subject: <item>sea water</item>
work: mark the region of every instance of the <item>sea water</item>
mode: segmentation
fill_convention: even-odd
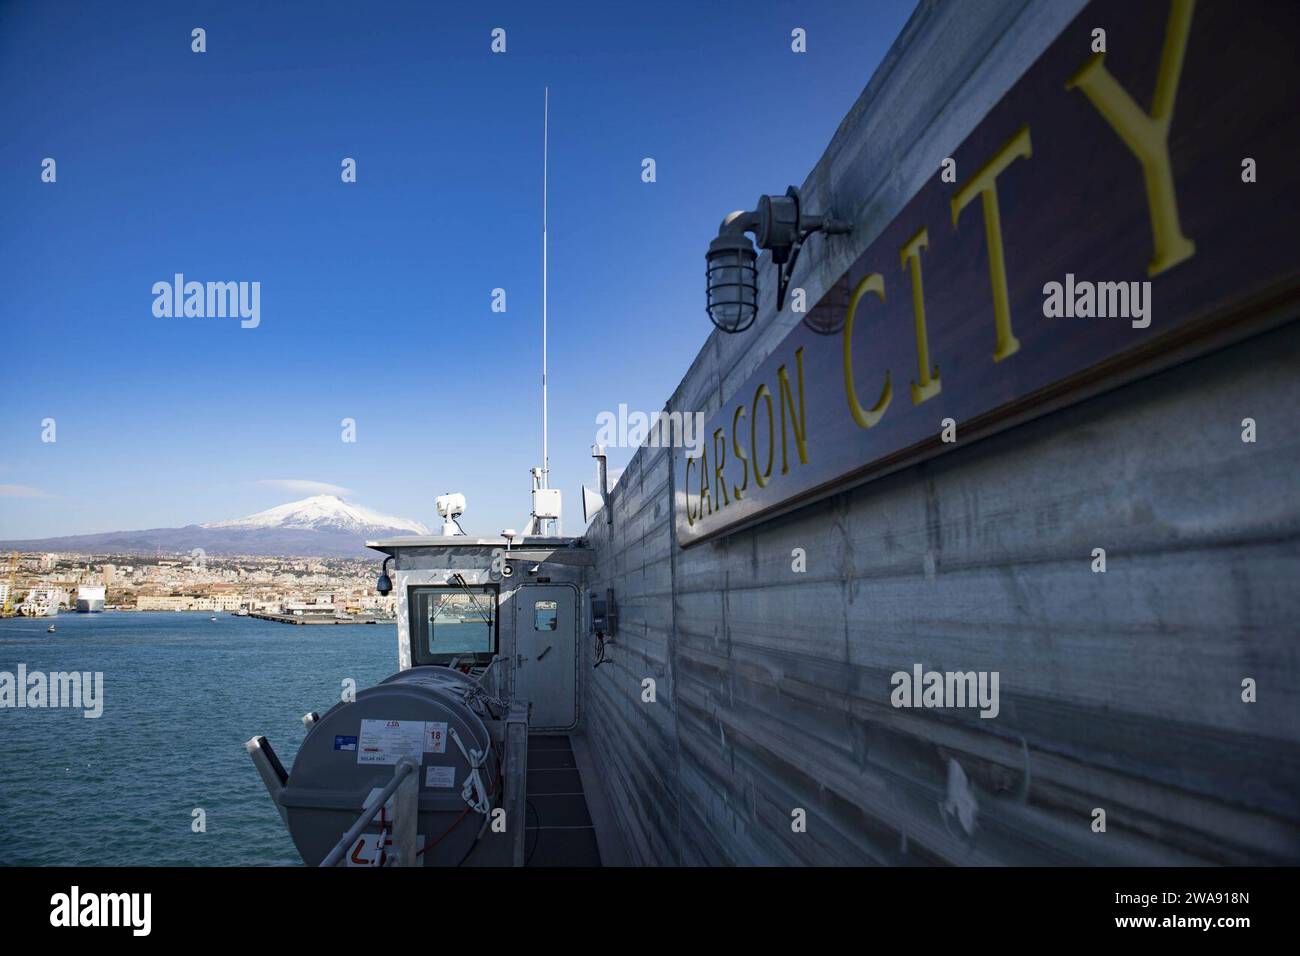
[[[0,865],[301,865],[298,854],[243,745],[251,736],[265,734],[288,770],[307,731],[300,718],[309,711],[323,713],[339,699],[349,678],[360,691],[397,671],[396,625],[289,625],[212,613],[108,612],[94,614],[66,613],[54,618],[0,620],[0,673],[78,672],[103,675],[101,717],[86,718],[84,709],[0,707]]]

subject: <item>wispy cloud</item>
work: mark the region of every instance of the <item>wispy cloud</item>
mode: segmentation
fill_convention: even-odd
[[[50,494],[41,489],[30,486],[14,484],[0,484],[0,498],[51,498]]]
[[[340,486],[328,483],[301,479],[261,479],[256,482],[257,484],[274,488],[295,494],[310,495],[332,494],[341,496],[350,494],[350,490]]]

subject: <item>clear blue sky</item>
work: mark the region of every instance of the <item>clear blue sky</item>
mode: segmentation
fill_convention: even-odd
[[[166,526],[236,517],[304,495],[266,480],[291,479],[344,487],[351,501],[432,524],[437,493],[464,491],[470,534],[524,525],[530,466],[540,464],[541,151],[543,86],[551,86],[550,267],[551,485],[564,489],[567,533],[581,531],[580,482],[594,483],[589,449],[601,410],[662,408],[711,328],[704,312],[703,254],[723,214],[804,179],[911,13],[912,0],[809,4],[740,2],[503,4],[275,2],[71,4],[0,3],[0,473],[0,539]],[[152,284],[179,272],[194,280],[261,282],[261,327],[241,330],[236,319],[154,318]],[[790,30],[807,29],[808,54],[790,52]],[[342,157],[358,160],[358,183],[340,182]],[[507,54],[489,52],[492,28],[507,30]],[[191,53],[191,28],[206,28],[208,52]],[[490,311],[492,288],[507,289],[508,313]],[[39,181],[44,157],[57,159],[57,183]],[[340,441],[342,418],[357,420],[356,444]],[[642,157],[656,159],[657,183],[641,182]],[[57,443],[41,442],[43,418],[57,420]],[[611,467],[624,465],[632,452],[613,449]]]

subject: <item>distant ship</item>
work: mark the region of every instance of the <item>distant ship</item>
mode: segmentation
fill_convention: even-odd
[[[97,613],[104,611],[105,595],[105,586],[82,586],[77,588],[76,609],[77,613]]]
[[[53,617],[58,614],[59,600],[57,590],[50,588],[38,588],[30,591],[25,601],[17,607],[18,612],[21,616],[30,617]]]

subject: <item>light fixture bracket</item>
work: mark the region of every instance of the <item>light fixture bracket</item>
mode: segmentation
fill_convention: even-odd
[[[784,197],[760,196],[758,213],[759,227],[756,232],[759,248],[771,250],[773,262],[778,268],[777,310],[783,310],[788,287],[802,246],[810,235],[818,231],[832,235],[848,234],[853,230],[850,223],[835,219],[829,214],[812,216],[804,214],[800,189],[794,186],[789,186]]]
[[[782,311],[799,253],[808,237],[815,232],[838,235],[851,233],[853,224],[833,218],[830,214],[804,215],[800,189],[790,185],[784,196],[762,195],[755,211],[735,211],[725,217],[706,255],[707,311],[715,326],[726,333],[738,333],[750,327],[757,316],[758,280],[754,245],[745,234],[753,233],[759,248],[770,250],[773,264],[778,268],[777,310]]]

